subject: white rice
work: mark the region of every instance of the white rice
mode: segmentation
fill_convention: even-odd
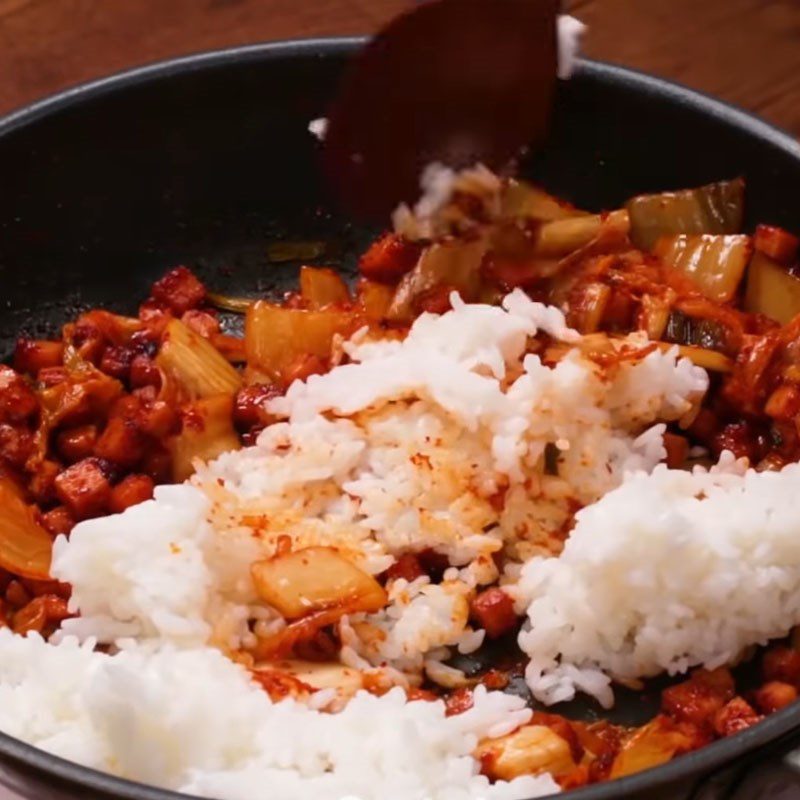
[[[62,757],[121,776],[180,791],[227,800],[250,800],[268,785],[271,797],[287,800],[359,798],[422,798],[506,800],[543,796],[559,789],[549,776],[521,778],[510,783],[488,784],[471,755],[476,743],[504,724],[524,725],[531,713],[519,698],[477,690],[473,710],[447,719],[443,702],[407,702],[401,689],[379,698],[362,692],[338,714],[322,713],[290,700],[275,704],[264,691],[251,682],[246,671],[212,649],[128,649],[112,657],[92,650],[92,641],[81,647],[74,639],[66,639],[58,646],[48,645],[34,634],[22,639],[5,629],[0,630],[0,729]]]
[[[531,658],[526,677],[536,697],[547,704],[573,698],[576,690],[588,691],[608,707],[614,702],[608,676],[626,679],[682,672],[697,664],[713,668],[732,661],[747,647],[786,635],[800,620],[800,516],[796,500],[800,485],[800,465],[789,465],[780,472],[743,472],[728,453],[721,469],[682,471],[659,467],[650,475],[634,474],[619,488],[577,514],[577,525],[559,558],[535,558],[524,566],[516,593],[519,610],[527,612],[528,622],[518,641]]]
[[[582,40],[587,30],[587,26],[574,17],[567,15],[559,15],[557,22],[558,48],[558,78],[567,79],[571,77],[574,71],[580,51]]]

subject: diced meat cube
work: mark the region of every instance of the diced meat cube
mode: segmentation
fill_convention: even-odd
[[[39,405],[35,394],[22,377],[10,367],[0,364],[0,422],[6,422],[12,424],[18,424],[27,421],[38,411]]]
[[[455,716],[470,710],[474,704],[473,691],[467,687],[462,687],[449,694],[445,699],[446,716]]]
[[[388,568],[386,576],[388,580],[404,579],[410,582],[426,574],[416,554],[412,553],[404,553]]]
[[[99,367],[103,372],[119,380],[127,380],[129,376],[132,362],[135,356],[134,352],[130,347],[124,346],[111,346],[106,348],[100,360]]]
[[[136,474],[126,477],[112,489],[109,502],[109,510],[113,513],[120,513],[130,507],[146,501],[152,498],[154,489],[154,482],[148,475]]]
[[[542,266],[538,261],[509,258],[493,253],[486,256],[481,265],[481,276],[488,283],[506,290],[510,290],[517,287],[529,288],[542,281]]]
[[[727,667],[720,667],[713,670],[709,670],[702,668],[698,668],[692,672],[691,679],[694,682],[704,686],[718,695],[726,702],[732,699],[735,694],[735,681],[731,672]]]
[[[755,724],[763,719],[742,697],[735,697],[715,713],[713,722],[716,733],[720,736],[731,736]]]
[[[69,377],[67,370],[63,367],[45,367],[38,372],[37,376],[37,380],[44,388],[53,387],[63,383],[67,381]]]
[[[178,430],[180,422],[177,412],[166,402],[156,400],[151,402],[143,403],[133,416],[134,423],[143,433],[158,439],[162,439]]]
[[[120,466],[131,467],[135,465],[142,459],[147,445],[146,437],[133,420],[115,416],[110,419],[105,429],[98,440],[94,451],[95,455]]]
[[[488,689],[493,691],[497,690],[499,691],[504,689],[509,685],[511,677],[509,673],[505,671],[497,669],[490,669],[480,677],[480,683]]]
[[[693,438],[703,443],[708,443],[719,429],[720,423],[716,415],[710,410],[702,407],[688,430]]]
[[[410,242],[395,234],[388,233],[372,245],[366,253],[360,259],[359,268],[362,275],[367,278],[378,282],[389,283],[397,282],[401,277],[415,266],[421,254],[421,248],[418,244]]]
[[[141,471],[151,477],[156,484],[168,483],[172,477],[172,455],[165,449],[162,448],[153,450],[146,455],[140,467]]]
[[[713,723],[714,715],[724,706],[726,701],[723,695],[707,686],[693,680],[689,680],[666,689],[662,694],[662,709],[665,714],[680,722],[687,722],[700,727],[709,726]]]
[[[97,427],[93,425],[84,425],[62,431],[57,435],[56,444],[59,453],[67,463],[74,463],[91,456],[98,439]]]
[[[149,386],[161,387],[161,374],[153,359],[146,355],[141,354],[135,356],[130,364],[129,379],[131,387],[138,388]]]
[[[414,301],[414,309],[419,313],[429,313],[439,315],[444,314],[451,309],[451,297],[454,287],[446,285],[440,285],[432,288],[422,293]]]
[[[784,266],[790,266],[796,257],[800,246],[800,239],[782,228],[768,225],[757,225],[754,239],[754,248],[763,253]]]
[[[14,367],[17,371],[27,373],[31,375],[37,375],[40,370],[50,367],[57,367],[62,365],[64,346],[62,342],[54,341],[35,340],[21,337],[16,344],[14,355]]]
[[[408,702],[417,702],[421,701],[426,702],[437,702],[440,698],[432,691],[415,687],[410,687],[406,689],[406,694]]]
[[[666,452],[666,464],[671,469],[677,469],[681,467],[687,458],[689,449],[689,442],[685,437],[669,433],[664,433],[663,438],[664,445]]]
[[[160,339],[173,316],[171,312],[165,304],[151,298],[140,306],[139,313],[139,318],[145,326],[145,330],[148,335],[156,341]]]
[[[23,468],[34,450],[33,436],[29,430],[5,424],[0,424],[0,458],[8,464],[16,468]]]
[[[51,628],[72,615],[68,609],[68,604],[65,599],[56,595],[43,595],[32,600],[24,607],[15,613],[12,618],[11,626],[16,634],[24,635],[32,631],[42,634],[47,628]]]
[[[5,592],[5,599],[7,603],[11,608],[16,609],[22,608],[30,602],[31,598],[31,594],[18,579],[14,579],[9,582]]]
[[[711,450],[717,455],[726,450],[730,451],[737,459],[746,457],[754,464],[757,460],[757,443],[751,426],[746,422],[729,423],[711,438]]]
[[[263,428],[275,420],[266,410],[265,406],[267,402],[280,394],[279,389],[272,384],[255,384],[241,388],[234,399],[233,420],[238,429],[245,431],[258,427]]]
[[[61,469],[60,465],[54,461],[44,460],[35,465],[29,484],[29,490],[34,500],[40,504],[45,504],[51,502],[55,497],[55,480]]]
[[[134,389],[130,392],[134,396],[144,405],[148,405],[156,402],[158,395],[158,390],[153,386],[146,386]]]
[[[439,553],[432,549],[426,549],[417,554],[418,560],[424,571],[431,579],[434,583],[441,582],[444,572],[451,566],[446,555]]]
[[[216,334],[220,333],[220,324],[218,319],[211,312],[192,309],[182,315],[181,320],[185,325],[199,335],[207,339],[211,339]]]
[[[780,681],[796,686],[800,686],[800,652],[788,647],[775,647],[764,653],[762,664],[763,677],[767,681]]]
[[[196,276],[185,266],[179,266],[169,272],[162,278],[154,284],[152,291],[153,298],[167,306],[174,314],[181,315],[201,305],[206,295],[206,289]]]
[[[96,459],[86,459],[69,467],[55,479],[55,488],[58,498],[70,511],[76,519],[84,519],[99,515],[107,509],[111,491],[111,485],[102,468]]]
[[[490,638],[497,638],[509,632],[515,628],[518,622],[512,599],[506,592],[499,588],[494,587],[481,592],[471,603],[471,616],[475,623],[486,630],[487,634]]]
[[[146,328],[132,334],[128,343],[136,355],[142,355],[150,358],[154,358],[158,351],[159,336],[154,336],[152,332]]]
[[[72,585],[53,579],[37,579],[25,578],[20,581],[32,596],[55,595],[66,600],[71,599],[72,589]]]
[[[753,696],[756,704],[760,711],[766,714],[771,714],[789,705],[797,700],[798,696],[798,691],[796,687],[788,683],[777,681],[771,681],[756,689]]]
[[[77,522],[68,509],[64,506],[59,506],[41,515],[41,520],[42,524],[49,533],[54,536],[62,535],[68,535]]]

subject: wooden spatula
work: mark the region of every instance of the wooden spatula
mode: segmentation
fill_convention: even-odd
[[[330,112],[324,147],[324,165],[334,190],[347,210],[358,217],[384,221],[400,201],[413,201],[419,194],[418,180],[425,166],[436,161],[456,168],[481,163],[500,170],[526,146],[536,146],[546,135],[558,69],[556,26],[558,0],[432,0],[396,18],[370,42],[346,74]]]

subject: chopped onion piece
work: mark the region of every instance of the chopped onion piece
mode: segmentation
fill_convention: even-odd
[[[734,298],[753,251],[752,242],[748,236],[740,235],[678,235],[659,238],[652,251],[667,264],[683,273],[693,281],[707,298],[721,303],[728,302]]]
[[[747,311],[766,315],[782,324],[788,324],[800,311],[800,279],[796,276],[761,252],[757,251],[754,255],[749,268],[744,305]]]
[[[5,479],[0,479],[0,567],[14,574],[27,578],[43,580],[48,579],[52,552],[52,540],[46,530],[37,522],[32,509],[23,502],[19,495],[18,488]]]
[[[332,547],[311,547],[277,556],[252,564],[251,572],[257,594],[267,603],[288,619],[298,619],[318,611],[339,608],[343,613],[374,612],[383,607],[387,601],[386,592],[375,579],[360,569]]]
[[[156,359],[156,363],[170,378],[175,379],[191,400],[221,394],[233,394],[241,387],[241,376],[211,343],[177,319],[173,319],[169,323],[161,349]]]
[[[744,180],[737,179],[711,184],[695,189],[640,196],[631,199],[626,206],[630,214],[631,224],[631,238],[636,246],[649,251],[660,237],[681,234],[738,234],[742,224],[744,196]]]

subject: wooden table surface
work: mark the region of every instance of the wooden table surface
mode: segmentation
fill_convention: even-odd
[[[409,4],[411,0],[0,0],[0,114],[70,85],[161,58],[235,44],[292,37],[369,32]],[[591,25],[585,51],[590,56],[635,67],[688,84],[751,110],[800,136],[800,0],[564,0],[565,7]]]

